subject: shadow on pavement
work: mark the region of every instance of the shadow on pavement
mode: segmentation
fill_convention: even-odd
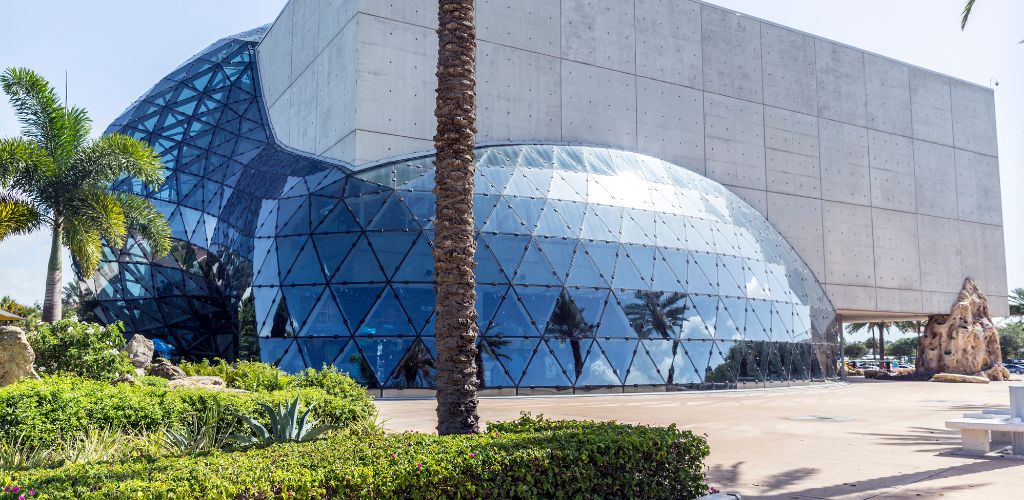
[[[952,467],[942,468],[849,481],[837,484],[801,489],[799,483],[817,474],[819,470],[807,468],[798,468],[782,472],[767,480],[743,481],[743,468],[745,461],[727,466],[713,466],[709,468],[709,476],[712,485],[723,491],[756,489],[759,494],[743,494],[744,498],[789,498],[794,499],[817,498],[827,499],[842,496],[857,498],[870,498],[884,494],[884,498],[919,498],[933,496],[938,490],[929,487],[927,482],[935,479],[965,476],[1024,465],[1020,460],[980,457],[977,461]],[[940,488],[943,493],[965,490],[988,483],[944,485]]]

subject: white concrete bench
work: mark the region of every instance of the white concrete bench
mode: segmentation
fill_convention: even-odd
[[[1007,444],[1011,445],[1013,455],[1024,456],[1024,386],[1010,386],[1010,409],[987,409],[979,413],[966,413],[962,418],[945,421],[947,428],[960,430],[961,434],[962,449],[969,453],[985,454],[991,451],[993,442],[1003,446]]]
[[[966,452],[984,454],[991,451],[990,446],[993,441],[999,442],[1010,441],[1016,444],[1014,438],[1018,434],[1024,437],[1024,423],[1018,418],[1012,419],[1007,416],[1000,419],[990,418],[961,418],[946,421],[946,427],[952,429],[960,429],[961,435],[962,447]],[[1020,449],[1014,446],[1013,453],[1017,455],[1024,455],[1024,449]],[[1010,438],[1008,441],[1005,434],[992,436],[996,433],[1008,433]]]

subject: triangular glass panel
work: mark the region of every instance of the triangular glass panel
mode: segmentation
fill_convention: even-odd
[[[598,329],[598,336],[608,338],[616,337],[620,338],[624,337],[635,338],[637,333],[633,326],[623,311],[623,306],[614,300],[609,300],[605,307],[603,316]]]
[[[477,311],[477,322],[481,333],[485,332],[498,306],[500,305],[505,294],[509,292],[510,288],[506,286],[478,285],[475,307]]]
[[[317,286],[292,286],[282,288],[288,306],[288,310],[292,324],[293,331],[297,331],[299,326],[305,322],[314,306],[319,300],[321,294],[325,291],[323,287]]]
[[[579,286],[603,288],[608,286],[607,282],[598,267],[587,253],[587,248],[581,243],[577,245],[568,276],[565,283],[570,286]]]
[[[616,373],[612,363],[605,357],[604,353],[595,341],[586,356],[581,373],[576,382],[576,387],[580,388],[588,386],[596,387],[617,386],[623,383]]]
[[[477,247],[475,255],[476,264],[475,273],[475,278],[478,283],[507,283],[509,280],[505,273],[501,271],[499,264],[488,246],[478,236],[477,241]]]
[[[305,244],[299,253],[294,263],[291,267],[283,281],[283,285],[295,285],[325,283],[327,279],[324,274],[321,266],[322,264],[312,243],[307,240]]]
[[[372,305],[376,302],[377,298],[384,287],[383,285],[350,285],[346,286],[336,285],[331,285],[331,290],[335,296],[336,302],[343,314],[347,326],[351,329],[358,327],[361,323]]]
[[[345,257],[350,251],[359,233],[343,233],[341,234],[317,234],[312,236],[319,259],[321,268],[325,277],[331,279]]]
[[[402,264],[392,277],[392,281],[397,282],[433,282],[434,265],[431,247],[428,238],[429,233],[425,232],[414,243]]]
[[[340,371],[348,375],[362,385],[372,388],[380,387],[372,367],[364,357],[360,351],[356,342],[348,342],[344,348],[335,360],[333,365]]]
[[[478,384],[484,388],[500,388],[515,387],[516,383],[512,381],[502,362],[511,361],[511,357],[503,349],[510,342],[506,339],[480,337],[478,343]]]
[[[365,237],[359,239],[354,245],[352,250],[333,277],[331,283],[360,283],[367,282],[374,283],[385,282],[386,278],[382,272],[379,264]]]
[[[505,343],[500,346],[500,353],[505,354],[497,358],[503,365],[513,380],[518,382],[522,377],[523,372],[540,346],[540,340],[536,338],[504,337],[495,340]],[[493,348],[495,345],[493,338],[487,338],[486,341],[490,343]],[[548,350],[545,345],[544,350]]]
[[[536,353],[533,357],[519,382],[519,387],[550,386],[572,386],[569,376],[545,342],[541,341],[538,346]]]
[[[367,318],[356,332],[356,336],[367,335],[380,335],[391,336],[396,335],[413,336],[417,333],[390,287],[383,292]]]
[[[714,255],[697,252],[691,252],[688,259],[687,278],[687,292],[691,294],[695,294],[718,295],[717,263]]]
[[[746,331],[749,326],[749,316],[746,303],[743,299],[722,298],[720,301],[716,323],[716,338],[720,340],[743,340],[746,336]]]
[[[523,283],[533,285],[556,285],[561,284],[544,255],[542,254],[536,241],[531,241],[517,270],[514,283]]]
[[[507,276],[514,276],[515,270],[517,270],[530,243],[530,238],[526,236],[494,235],[481,234],[479,238],[483,240],[488,247],[494,254],[501,269]]]
[[[419,225],[404,204],[399,196],[395,194],[388,199],[369,225],[369,230],[403,230],[408,231],[421,229]]]
[[[330,365],[337,357],[341,349],[345,346],[347,339],[344,340],[335,338],[304,338],[296,341],[302,353],[308,367],[319,370],[326,365]]]
[[[538,333],[535,327],[531,326],[532,321],[521,305],[514,293],[507,293],[501,304],[491,320],[485,334],[490,337],[503,336],[523,336],[536,337]]]
[[[600,346],[620,380],[624,381],[627,374],[627,371],[637,350],[638,340],[620,339],[611,340],[603,339],[595,343]]]
[[[493,233],[516,234],[529,234],[532,230],[526,227],[526,224],[522,222],[513,210],[508,198],[502,197],[494,208],[486,221],[483,225],[481,231]]]
[[[407,284],[403,285],[393,285],[393,288],[401,304],[412,323],[414,328],[417,332],[423,329],[429,321],[434,310],[435,304],[435,297],[433,285],[423,284]]]
[[[344,322],[344,319],[334,300],[333,294],[328,291],[322,295],[299,332],[298,336],[321,337],[327,337],[348,336],[350,333]]]
[[[564,369],[570,381],[574,384],[582,373],[585,367],[585,359],[594,341],[593,339],[577,337],[571,338],[550,338],[546,340],[547,344]]]
[[[390,277],[397,271],[398,267],[411,247],[418,235],[418,232],[374,232],[368,231],[366,234],[381,265],[384,269],[385,276]]]
[[[638,345],[632,364],[628,370],[624,383],[627,385],[645,385],[664,384],[664,380],[662,375],[657,371],[659,370],[652,361],[647,351],[643,346],[644,342],[642,340]]]
[[[398,364],[386,386],[397,388],[432,388],[434,384],[434,376],[436,369],[435,359],[431,351],[422,340],[416,340],[408,349]]]
[[[538,287],[533,286],[525,287],[519,286],[514,288],[525,309],[533,320],[532,323],[538,330],[543,331],[547,322],[551,315],[562,289],[558,288]]]
[[[357,336],[356,341],[366,360],[369,367],[373,372],[377,380],[387,380],[414,341],[414,338],[385,338],[381,337],[369,338],[361,338]]]
[[[305,369],[306,367],[305,361],[303,360],[301,352],[296,344],[292,342],[278,363],[278,368],[287,373],[295,373]]]

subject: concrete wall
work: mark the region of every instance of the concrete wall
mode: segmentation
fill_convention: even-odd
[[[992,298],[994,315],[1007,313],[1006,284],[993,96],[992,90],[700,2],[685,0],[478,0],[479,141],[525,140],[570,141],[612,146],[649,154],[691,169],[723,183],[766,215],[799,251],[846,318],[947,312],[964,277],[972,275]],[[432,148],[436,52],[436,2],[429,0],[291,0],[257,51],[274,132],[287,145],[357,164]]]

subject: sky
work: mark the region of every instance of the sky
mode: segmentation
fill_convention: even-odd
[[[37,70],[63,92],[66,71],[69,103],[89,109],[98,134],[134,100],[181,63],[219,38],[273,21],[286,0],[178,0],[174,2],[37,0],[5,4],[5,27],[0,32],[0,67],[25,66]],[[1010,289],[1024,286],[1024,225],[1019,221],[1024,214],[1024,46],[1015,42],[1024,38],[1024,2],[1016,0],[979,0],[966,31],[960,32],[959,17],[964,0],[710,0],[711,3],[983,85],[999,80],[995,90],[1007,268]],[[39,233],[0,242],[0,295],[8,294],[27,304],[42,300],[48,247],[48,234]],[[0,137],[19,135],[19,127],[5,99],[0,99]]]

